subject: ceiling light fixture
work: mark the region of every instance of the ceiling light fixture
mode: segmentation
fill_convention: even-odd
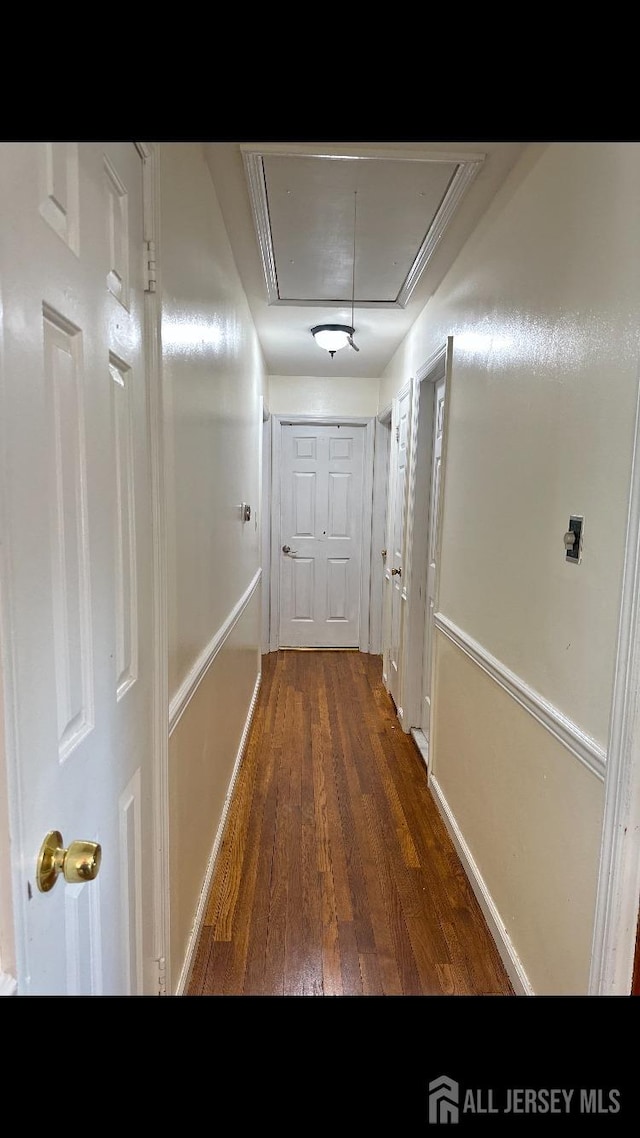
[[[349,342],[354,330],[352,326],[337,324],[324,324],[313,327],[311,331],[317,343],[321,348],[326,349],[333,359],[335,352],[345,347]]]
[[[319,346],[328,351],[332,359],[336,352],[349,344],[356,352],[360,351],[353,339],[355,331],[354,322],[355,277],[356,259],[355,253],[356,245],[357,189],[354,194],[353,258],[352,277],[351,325],[337,324],[321,324],[312,328],[311,332]]]

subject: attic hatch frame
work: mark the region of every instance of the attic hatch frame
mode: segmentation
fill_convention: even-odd
[[[376,309],[405,309],[435,250],[467,189],[480,170],[485,158],[484,154],[431,151],[427,155],[409,151],[391,151],[380,148],[336,146],[330,154],[322,150],[322,144],[246,144],[240,145],[248,185],[251,206],[265,281],[269,306],[344,307],[343,300],[322,300],[284,299],[280,298],[271,229],[264,162],[266,157],[309,157],[321,159],[342,160],[413,162],[456,165],[455,171],[416,256],[394,301],[358,301],[358,307]]]

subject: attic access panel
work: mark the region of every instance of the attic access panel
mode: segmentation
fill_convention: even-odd
[[[360,307],[405,307],[456,207],[481,164],[481,159],[460,160],[452,156],[406,159],[249,152],[243,152],[253,212],[270,304],[342,306],[352,301],[355,220],[355,303]]]

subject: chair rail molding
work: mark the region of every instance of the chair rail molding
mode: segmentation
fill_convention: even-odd
[[[456,645],[559,741],[600,780],[604,780],[607,754],[603,747],[549,701],[493,656],[476,641],[460,629],[442,613],[436,613],[434,620],[437,629]]]

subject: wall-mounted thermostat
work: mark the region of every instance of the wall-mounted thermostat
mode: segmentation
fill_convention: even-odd
[[[582,552],[582,541],[584,521],[584,516],[571,516],[569,522],[569,528],[564,537],[564,542],[566,553],[566,558],[567,562],[580,563]]]

